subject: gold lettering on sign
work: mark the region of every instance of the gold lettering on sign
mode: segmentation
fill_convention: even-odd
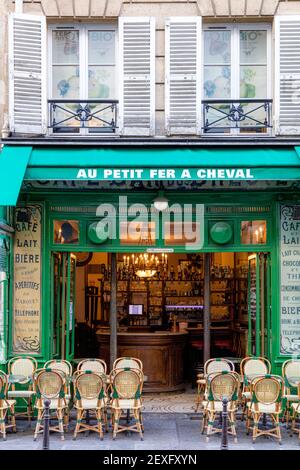
[[[13,353],[19,353],[40,354],[41,320],[41,229],[42,209],[40,205],[29,205],[24,207],[17,207],[15,215],[14,259],[13,310]]]

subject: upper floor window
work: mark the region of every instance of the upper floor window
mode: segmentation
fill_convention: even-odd
[[[49,57],[49,97],[53,100],[64,100],[64,106],[60,101],[59,106],[52,106],[52,113],[55,113],[53,130],[57,132],[80,131],[95,132],[107,129],[107,125],[114,119],[115,109],[109,106],[109,101],[117,99],[116,74],[116,29],[110,25],[67,25],[51,27],[49,33],[49,42],[50,46]],[[78,127],[78,119],[85,120],[83,129]],[[74,99],[82,103],[73,103]]]
[[[258,128],[262,132],[267,132],[267,123],[270,103],[268,101],[271,96],[270,57],[270,29],[268,25],[241,25],[209,26],[204,27],[203,54],[203,94],[204,100],[214,100],[214,103],[208,103],[206,119],[214,125],[214,129],[207,128],[207,131],[231,132],[257,132]]]

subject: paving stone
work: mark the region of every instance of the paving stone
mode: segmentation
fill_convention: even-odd
[[[75,423],[73,418],[70,424],[70,432],[65,435],[65,440],[61,441],[60,437],[53,432],[50,436],[50,448],[54,450],[150,450],[220,450],[221,436],[217,435],[211,436],[208,443],[205,436],[200,433],[200,419],[196,419],[194,414],[189,415],[184,413],[168,414],[161,414],[149,413],[144,415],[144,424],[145,428],[144,441],[141,441],[139,435],[134,433],[129,434],[119,433],[115,441],[112,441],[111,432],[104,434],[104,440],[100,441],[97,435],[91,432],[87,436],[84,432],[78,436],[76,442],[71,438]],[[237,420],[238,443],[234,443],[232,437],[229,437],[229,449],[234,450],[299,450],[299,440],[296,434],[291,437],[286,429],[285,425],[281,425],[283,442],[281,446],[272,438],[260,437],[253,445],[251,436],[246,436],[245,421]],[[37,442],[33,441],[34,422],[29,427],[27,422],[18,420],[18,433],[7,432],[7,441],[0,440],[0,450],[38,450],[42,448],[42,435],[38,437]]]

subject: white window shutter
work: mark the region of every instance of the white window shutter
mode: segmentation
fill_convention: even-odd
[[[46,134],[47,124],[46,120],[47,112],[46,81],[46,17],[40,16],[12,13],[9,18],[9,100],[10,130],[12,133],[31,134]]]
[[[166,59],[165,92],[166,130],[168,135],[175,134],[199,134],[201,131],[201,29],[201,17],[172,17],[166,20],[165,41]]]
[[[154,135],[155,131],[155,19],[148,17],[119,17],[119,24],[120,64],[120,96],[119,119],[120,135]]]
[[[274,105],[275,109],[275,125],[277,134],[286,135],[300,135],[300,57],[299,53],[300,45],[300,15],[292,15],[290,16],[279,16],[275,17],[275,101]]]

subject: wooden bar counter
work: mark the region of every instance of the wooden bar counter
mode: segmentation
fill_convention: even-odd
[[[184,332],[172,332],[168,331],[150,332],[135,332],[119,332],[117,337],[118,347],[118,356],[133,357],[139,358],[143,363],[144,373],[147,378],[144,385],[144,392],[164,392],[180,390],[184,390],[184,372],[185,348],[188,335]],[[97,338],[99,345],[99,357],[103,359],[109,364],[110,354],[110,333],[97,330]]]

